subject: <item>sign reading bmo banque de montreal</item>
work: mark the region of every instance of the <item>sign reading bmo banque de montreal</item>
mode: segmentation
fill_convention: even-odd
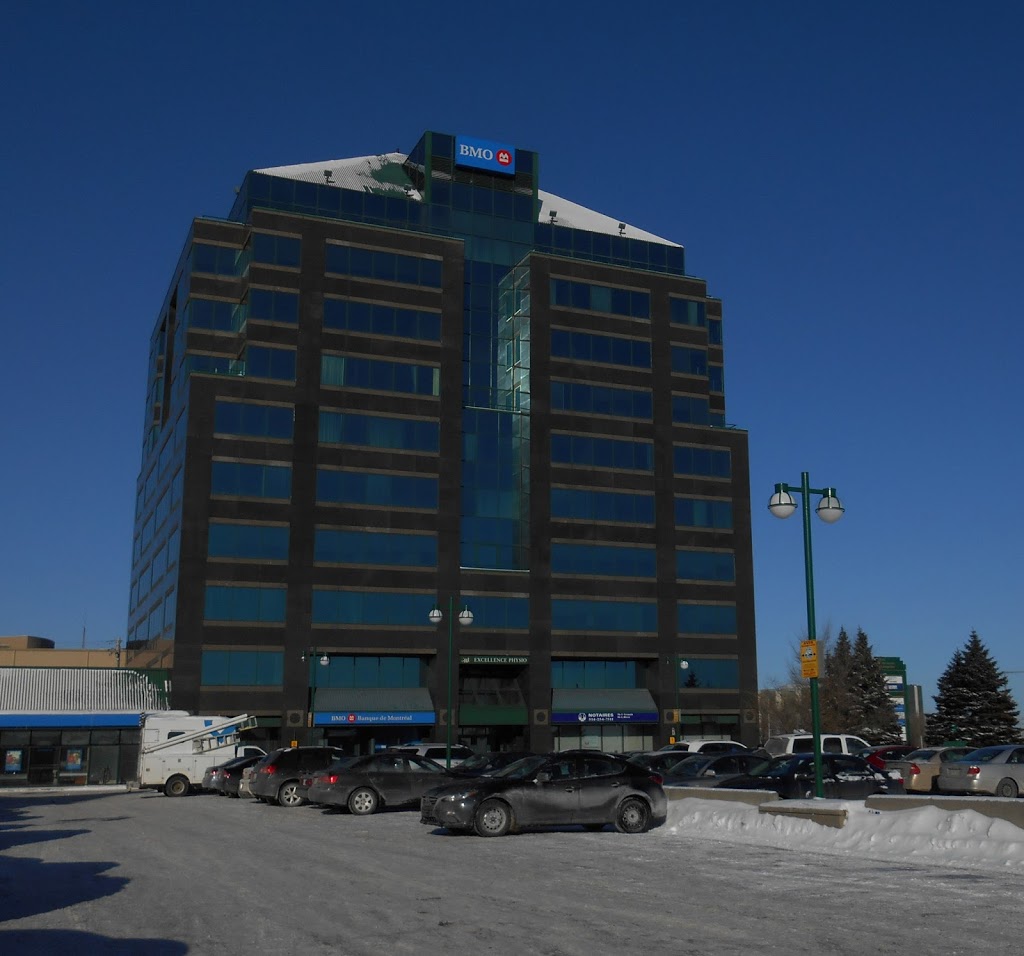
[[[456,136],[455,160],[456,166],[471,167],[511,175],[515,174],[515,150],[513,146],[464,136]]]
[[[315,712],[314,717],[314,725],[318,726],[334,724],[363,725],[424,724],[435,724],[435,712],[383,712],[357,711],[355,712]]]

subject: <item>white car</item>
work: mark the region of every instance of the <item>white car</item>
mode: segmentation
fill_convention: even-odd
[[[770,737],[759,749],[764,750],[773,757],[799,753],[809,753],[814,751],[813,734],[801,732]],[[859,737],[851,734],[829,733],[820,735],[822,753],[854,754],[859,750],[870,748],[870,744]]]
[[[748,749],[742,744],[732,740],[712,739],[693,739],[680,741],[660,747],[660,751],[684,751],[689,753],[718,754]]]
[[[388,751],[414,754],[425,757],[445,766],[447,758],[447,743],[427,742],[392,747],[388,747]],[[454,767],[460,765],[464,760],[473,755],[473,751],[464,745],[452,744],[450,765]]]

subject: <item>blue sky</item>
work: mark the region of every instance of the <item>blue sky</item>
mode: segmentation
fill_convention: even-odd
[[[438,7],[255,3],[9,4],[0,38],[4,202],[0,278],[4,294],[0,393],[0,634],[34,633],[70,647],[110,645],[126,626],[134,488],[139,462],[148,338],[191,220],[196,215],[224,216],[247,169],[410,149],[425,128],[480,136],[540,152],[541,187],[687,246],[687,268],[723,300],[728,420],[749,430],[759,659],[762,683],[782,676],[806,627],[800,520],[778,522],[765,509],[775,481],[833,485],[848,510],[838,525],[813,524],[818,629],[865,629],[877,654],[902,657],[928,696],[953,653],[975,628],[1003,669],[1024,671],[1020,632],[1021,520],[1011,506],[1021,472],[1021,305],[1024,75],[1019,50],[1024,13],[1021,4],[750,2],[447,3]],[[1023,673],[1010,675],[1017,701],[1024,703]]]

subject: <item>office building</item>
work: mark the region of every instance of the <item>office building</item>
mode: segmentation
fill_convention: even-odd
[[[540,189],[540,157],[510,145],[427,131],[411,151],[258,170],[246,174],[227,219],[195,218],[152,333],[134,541],[128,646],[163,653],[172,667],[171,706],[204,713],[256,714],[269,739],[333,742],[357,751],[414,739],[453,739],[478,747],[646,749],[676,735],[733,737],[752,744],[758,736],[747,434],[726,423],[722,307],[701,279],[686,274],[682,246]]]

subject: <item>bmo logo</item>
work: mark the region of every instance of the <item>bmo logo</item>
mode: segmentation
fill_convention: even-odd
[[[514,147],[489,141],[460,136],[456,140],[455,163],[459,166],[482,169],[511,175],[515,173]]]

